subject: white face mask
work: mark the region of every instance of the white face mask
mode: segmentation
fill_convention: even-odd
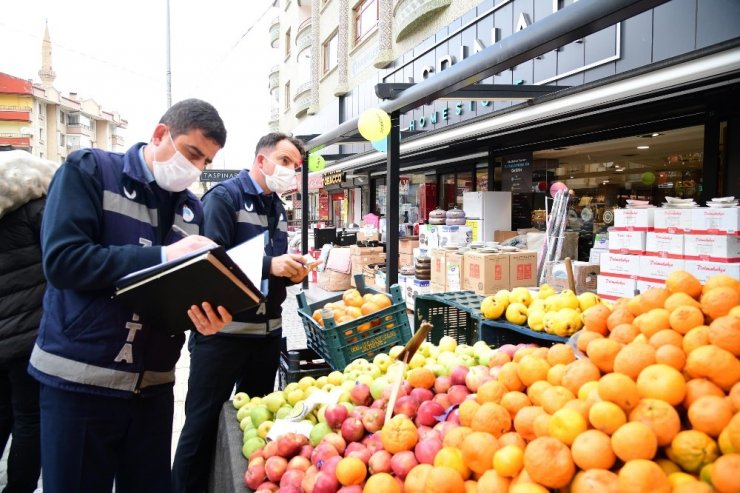
[[[191,185],[198,179],[201,174],[201,170],[187,159],[175,146],[174,142],[170,133],[167,133],[176,153],[166,161],[157,161],[154,153],[153,157],[153,175],[158,185],[163,189],[172,192],[181,192]]]
[[[262,173],[265,177],[265,182],[268,189],[276,193],[282,194],[290,190],[295,187],[295,171],[276,163],[265,156],[265,159],[274,164],[274,170],[272,174],[267,176],[261,168]]]

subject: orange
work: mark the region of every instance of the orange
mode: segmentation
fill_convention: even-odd
[[[509,486],[510,480],[501,476],[494,471],[496,470],[487,470],[478,480],[478,492],[495,493],[507,493],[509,490]],[[409,492],[407,489],[405,493],[417,493],[415,492]]]
[[[577,395],[578,391],[583,384],[589,381],[597,381],[600,377],[600,372],[597,366],[586,358],[584,359],[579,359],[568,364],[561,381],[562,385],[570,390],[573,394]]]
[[[683,403],[684,407],[687,409],[700,397],[710,395],[721,397],[725,395],[722,389],[714,383],[705,378],[694,378],[687,381],[686,388],[686,394]]]
[[[696,299],[683,292],[677,292],[670,295],[666,300],[664,307],[669,313],[674,311],[677,308],[681,306],[689,306],[700,307],[700,303],[698,301],[698,296]]]
[[[599,379],[598,391],[599,395],[602,400],[613,402],[627,412],[637,405],[640,399],[637,386],[634,380],[628,376],[620,373],[611,373],[603,376]]]
[[[704,314],[699,307],[690,305],[684,305],[676,308],[669,314],[669,324],[672,329],[681,334],[685,334],[696,327],[701,326],[704,322]]]
[[[624,302],[624,306],[634,317],[638,316],[643,313],[641,305],[640,306],[641,299],[640,295],[637,295]],[[616,304],[615,307],[616,309]]]
[[[702,311],[712,320],[728,314],[731,309],[740,304],[740,293],[737,289],[730,287],[725,286],[715,288],[705,292],[701,297],[700,303]]]
[[[376,473],[369,477],[363,488],[363,493],[375,493],[379,492],[390,493],[402,493],[401,487],[396,479],[388,473]],[[462,489],[460,493],[465,492]]]
[[[482,474],[487,470],[491,469],[495,453],[499,450],[499,444],[496,438],[491,434],[484,432],[472,432],[464,438],[460,448],[465,465],[471,470],[478,474]]]
[[[644,343],[634,342],[623,347],[616,356],[614,360],[614,372],[623,373],[634,379],[638,379],[637,378],[642,369],[654,363],[655,361],[655,349],[648,344]]]
[[[720,274],[711,277],[706,281],[703,287],[702,294],[704,294],[713,289],[719,287],[731,287],[740,292],[740,280],[728,275]]]
[[[575,395],[571,391],[564,387],[560,386],[551,386],[543,391],[542,396],[542,406],[546,412],[551,414],[560,409],[570,400],[575,399]]]
[[[636,326],[629,322],[620,324],[612,328],[608,338],[616,341],[623,344],[627,344],[631,342],[635,339],[639,333],[639,331]]]
[[[610,436],[596,429],[592,429],[584,432],[577,436],[573,442],[571,448],[571,452],[575,463],[579,468],[584,470],[595,469],[610,469],[616,461],[616,457],[611,447]]]
[[[447,447],[460,447],[465,437],[474,431],[470,428],[465,426],[459,426],[448,431],[444,436],[443,441],[443,445]]]
[[[504,384],[496,380],[489,380],[478,387],[476,394],[476,400],[480,403],[489,402],[500,403],[503,396],[508,390]]]
[[[425,493],[465,493],[464,481],[460,476],[458,472],[452,468],[444,466],[436,466],[430,471],[425,484]]]
[[[666,475],[660,467],[654,461],[638,459],[629,461],[619,470],[618,477],[618,491],[621,493],[671,493],[671,486]]]
[[[607,320],[612,311],[605,305],[600,303],[587,308],[583,313],[582,316],[584,327],[587,331],[593,331],[606,336],[608,333]]]
[[[435,468],[440,467],[446,467],[456,471],[462,481],[466,480],[470,475],[471,471],[464,459],[462,450],[456,447],[449,447],[445,446],[440,449],[435,456],[434,461]],[[429,484],[429,477],[427,480],[427,484]],[[489,461],[489,469],[491,463]]]
[[[655,355],[656,363],[668,365],[680,371],[684,368],[686,361],[686,354],[682,348],[671,345],[664,345],[657,348]]]
[[[637,379],[637,388],[641,398],[653,398],[663,400],[674,406],[682,402],[686,393],[686,383],[682,373],[672,367],[662,364],[655,364],[647,367],[641,371]]]
[[[580,472],[575,476],[570,489],[571,493],[618,493],[618,476],[611,471],[599,469],[588,469],[590,470]]]
[[[565,404],[563,408],[566,409],[571,409],[579,413],[584,419],[584,420],[588,421],[588,414],[593,402],[577,399],[573,399]]]
[[[469,427],[471,425],[473,417],[475,413],[481,405],[474,399],[465,399],[459,406],[458,410],[459,414],[460,424],[465,427]]]
[[[366,302],[361,305],[361,311],[363,315],[368,315],[378,311],[380,308],[375,303],[371,302]]]
[[[532,355],[526,355],[518,362],[517,373],[520,379],[525,386],[529,386],[533,383],[540,380],[546,380],[548,371],[550,366],[545,359],[539,358]]]
[[[385,423],[381,430],[381,441],[385,450],[393,454],[405,450],[412,450],[418,441],[418,432],[416,427],[413,422],[403,415],[396,415],[389,421]]]
[[[669,329],[664,329],[655,333],[649,337],[648,343],[657,349],[662,346],[668,344],[673,345],[681,349],[683,340],[682,336],[677,332],[673,330]]]
[[[378,293],[371,296],[370,301],[376,305],[381,309],[388,307],[392,305],[390,298],[386,294]]]
[[[521,448],[515,445],[507,445],[497,450],[493,457],[493,467],[497,474],[504,477],[514,477],[519,474],[519,473],[523,467],[524,449]]]
[[[431,464],[418,464],[409,471],[404,482],[404,493],[425,493],[425,486],[427,478],[433,467]]]
[[[549,423],[552,416],[549,414],[545,413],[540,415],[535,418],[533,423],[534,433],[536,437],[543,437],[549,435]]]
[[[700,397],[693,402],[688,409],[688,417],[693,429],[704,432],[710,436],[717,437],[729,423],[734,414],[731,402],[723,397],[710,395]]]
[[[622,308],[615,308],[607,318],[607,327],[610,331],[614,329],[618,325],[627,323],[631,324],[635,317],[635,315],[626,309]]]
[[[513,420],[519,410],[532,404],[528,396],[522,392],[514,391],[510,391],[503,395],[500,403],[509,413]]]
[[[736,356],[740,357],[740,319],[730,316],[722,316],[712,321],[709,330],[709,339],[710,343],[728,351]]]
[[[590,360],[604,373],[613,371],[614,360],[623,345],[615,340],[607,338],[592,340],[588,345],[586,352]]]
[[[345,457],[338,462],[336,466],[335,475],[340,483],[345,486],[362,484],[366,477],[367,473],[367,468],[364,462],[358,458],[354,457]]]
[[[684,336],[684,339],[682,344],[684,350],[687,355],[696,348],[702,346],[709,344],[709,327],[705,325],[701,325],[689,330]]]
[[[560,385],[562,378],[566,368],[566,364],[561,363],[557,363],[548,370],[547,381],[553,385]]]
[[[557,439],[549,437],[541,437],[535,439],[527,445],[524,455],[524,467],[529,476],[536,482],[548,488],[563,488],[570,483],[575,473],[575,466],[569,448]]]
[[[501,447],[509,445],[513,445],[518,447],[524,450],[527,444],[519,433],[514,431],[515,432],[508,432],[503,434],[498,440]]]
[[[684,293],[695,299],[699,298],[702,292],[702,285],[698,279],[691,274],[683,270],[675,270],[670,273],[666,279],[665,285],[667,290],[671,293]]]
[[[701,481],[696,480],[691,482],[680,483],[673,486],[672,493],[713,493],[714,491],[711,486]]]
[[[730,402],[731,402],[735,412],[740,411],[740,381],[739,383],[734,384],[731,389],[728,395]]]
[[[549,493],[549,490],[538,484],[534,483],[517,483],[519,484],[514,484],[509,488],[509,493]]]
[[[478,482],[474,480],[470,479],[464,482],[465,489],[465,493],[478,493]]]
[[[430,389],[434,386],[436,375],[429,368],[419,367],[410,370],[408,373],[406,378],[410,385],[415,388],[423,388]]]
[[[697,430],[683,430],[678,433],[672,441],[670,446],[665,449],[666,454],[668,458],[680,466],[684,471],[696,473],[700,471],[705,464],[711,464],[718,457],[718,448],[716,442],[706,434]]]
[[[674,407],[662,400],[646,398],[641,400],[635,408],[629,413],[629,421],[644,423],[652,430],[656,437],[658,446],[668,446],[681,428],[681,422],[678,413]]]
[[[512,421],[510,414],[502,405],[491,402],[484,402],[481,406],[475,413],[470,427],[474,431],[484,431],[490,433],[496,437],[500,437],[504,433],[511,429]]]
[[[656,435],[650,427],[641,422],[635,421],[625,423],[611,435],[611,441],[612,447],[617,457],[626,462],[627,461],[638,459],[652,459],[656,454],[658,445]]]
[[[345,291],[342,296],[342,300],[345,306],[359,307],[363,304],[363,300],[362,296],[357,289],[352,288]]]
[[[552,346],[548,349],[546,358],[549,365],[553,366],[557,364],[566,364],[576,360],[575,355],[571,346],[563,343],[559,343]]]
[[[640,320],[638,327],[641,333],[645,334],[646,337],[650,337],[657,332],[666,329],[670,329],[669,320],[669,311],[663,308],[655,308],[639,316]],[[637,318],[636,320],[632,323],[637,323]]]
[[[534,432],[534,421],[538,416],[546,414],[543,408],[539,406],[527,406],[520,409],[514,418],[513,424],[517,433],[519,433],[524,440],[529,441],[533,440],[536,436]]]
[[[539,381],[535,382],[527,388],[527,394],[533,404],[537,405],[541,405],[542,401],[542,395],[544,390],[552,386],[548,381],[544,380]]]
[[[701,377],[706,377],[725,391],[730,390],[733,385],[740,380],[740,361],[730,352],[713,345],[705,345],[695,349],[688,354],[685,371],[689,376],[694,378]]]
[[[740,454],[734,453],[719,457],[714,464],[711,471],[711,478],[713,487],[720,493],[737,493],[740,489],[740,485],[738,481],[740,474]]]
[[[360,308],[355,306],[348,306],[345,310],[346,315],[347,315],[355,319],[360,317],[363,316],[362,312]]]
[[[525,347],[516,351],[513,358],[513,361],[518,363],[523,357],[529,355],[533,355],[537,348],[533,347]]]
[[[510,391],[520,391],[525,389],[525,386],[520,379],[518,375],[518,363],[512,362],[508,362],[503,365],[499,371],[498,380],[501,383]]]
[[[588,420],[591,425],[598,430],[602,431],[608,435],[611,435],[627,422],[627,417],[621,407],[618,406],[612,402],[607,401],[595,402],[588,411]]]
[[[585,352],[589,343],[596,339],[604,338],[604,335],[600,334],[601,333],[586,330],[578,332],[577,347],[580,351]]]
[[[550,418],[548,422],[547,435],[557,439],[569,446],[573,443],[576,437],[588,429],[588,423],[581,413],[576,410],[569,408],[564,408],[556,411]]]
[[[648,289],[644,292],[640,294],[640,307],[643,313],[647,312],[655,308],[663,308],[665,303],[665,302],[671,293],[667,289],[654,287]]]

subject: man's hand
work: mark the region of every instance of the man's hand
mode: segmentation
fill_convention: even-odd
[[[270,274],[280,277],[292,278],[300,274],[305,278],[305,269],[303,256],[296,254],[285,254],[280,256],[272,258],[270,269]]]
[[[212,335],[220,331],[226,325],[232,321],[232,315],[222,306],[218,306],[216,314],[209,302],[202,302],[202,309],[196,305],[192,305],[188,311],[188,315],[195,327],[197,331],[204,335]]]
[[[165,257],[167,261],[175,259],[194,251],[208,246],[215,245],[213,241],[203,236],[197,235],[190,235],[174,243],[164,247],[165,253]]]

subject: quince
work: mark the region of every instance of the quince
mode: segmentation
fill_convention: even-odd
[[[525,287],[515,287],[509,294],[509,303],[521,303],[527,306],[532,302],[532,296],[529,290]]]
[[[494,296],[487,296],[481,303],[481,312],[484,318],[489,319],[497,319],[501,317],[504,313],[508,305],[508,297],[505,304],[498,299]]]
[[[519,325],[524,325],[527,319],[527,306],[522,303],[511,303],[507,308],[505,313],[507,321],[514,324]]]

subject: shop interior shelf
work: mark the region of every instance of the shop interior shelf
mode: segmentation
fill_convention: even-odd
[[[534,331],[526,327],[509,323],[498,318],[497,320],[482,320],[480,326],[480,338],[493,347],[499,347],[505,344],[534,343],[543,346],[551,346],[558,343],[566,343],[568,338],[554,335],[543,332]]]

